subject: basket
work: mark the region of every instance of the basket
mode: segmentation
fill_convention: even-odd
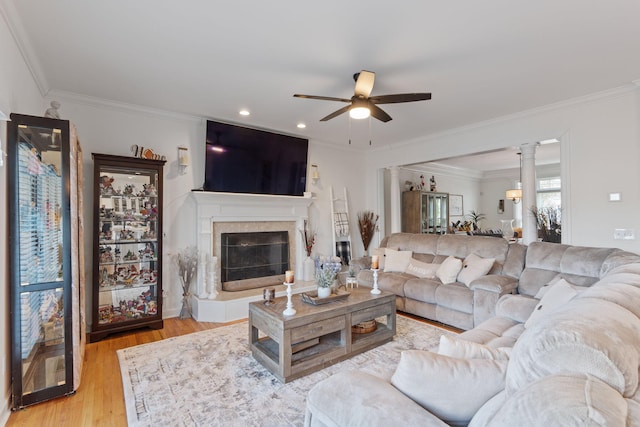
[[[359,334],[365,334],[370,333],[376,330],[377,328],[377,324],[376,320],[370,320],[362,322],[361,322],[353,326],[352,327],[352,333]]]

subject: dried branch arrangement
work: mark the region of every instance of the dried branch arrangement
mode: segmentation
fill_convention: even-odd
[[[377,222],[379,217],[371,211],[362,211],[357,214],[359,228],[365,252],[367,252],[373,236],[377,228]]]

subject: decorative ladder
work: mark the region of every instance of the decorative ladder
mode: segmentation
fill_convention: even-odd
[[[333,187],[330,187],[331,210],[331,214],[333,230],[333,244],[335,255],[341,258],[343,265],[348,265],[351,258],[351,230],[349,218],[348,200],[346,186],[343,191],[344,198],[337,198],[334,196]]]

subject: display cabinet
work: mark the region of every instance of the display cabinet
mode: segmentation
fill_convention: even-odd
[[[12,114],[7,129],[7,177],[9,225],[8,234],[11,343],[11,369],[12,409],[18,409],[32,404],[73,393],[79,385],[85,344],[83,247],[82,202],[82,154],[74,127],[69,121],[16,114]]]
[[[143,327],[158,329],[163,327],[162,308],[162,192],[164,160],[153,160],[93,153],[94,167],[94,237],[92,315],[90,342],[97,341],[112,333]]]
[[[449,220],[448,203],[449,194],[445,193],[414,191],[404,191],[402,197],[402,231],[410,233],[447,234]]]

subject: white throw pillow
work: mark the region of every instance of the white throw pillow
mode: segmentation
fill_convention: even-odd
[[[491,269],[495,262],[495,258],[483,258],[475,254],[469,254],[462,263],[462,268],[457,278],[458,282],[463,282],[466,286],[470,286],[471,282],[487,274]]]
[[[577,286],[572,285],[565,280],[561,279],[544,291],[542,297],[525,323],[524,327],[526,328],[531,327],[534,323],[547,316],[556,309],[570,301],[574,297],[581,291]]]
[[[438,354],[451,357],[467,359],[480,359],[503,360],[509,360],[511,348],[507,347],[502,347],[496,348],[481,344],[460,339],[454,336],[441,335]]]
[[[405,273],[422,278],[436,278],[436,272],[440,266],[440,264],[428,263],[422,262],[415,259],[411,258],[409,263],[405,271]]]
[[[372,255],[374,255],[378,256],[378,259],[379,263],[378,268],[383,270],[385,266],[385,249],[387,248],[376,248],[372,249]]]
[[[454,283],[462,267],[462,261],[452,256],[445,259],[436,272],[436,276],[443,284]]]
[[[408,350],[402,352],[399,364],[391,379],[391,383],[404,394],[445,422],[451,425],[467,425],[479,408],[495,395],[504,389],[506,369],[508,362],[488,359],[462,359],[445,356],[422,350]]]
[[[400,251],[388,248],[385,248],[385,261],[384,272],[405,272],[406,269],[412,257],[412,251]]]

